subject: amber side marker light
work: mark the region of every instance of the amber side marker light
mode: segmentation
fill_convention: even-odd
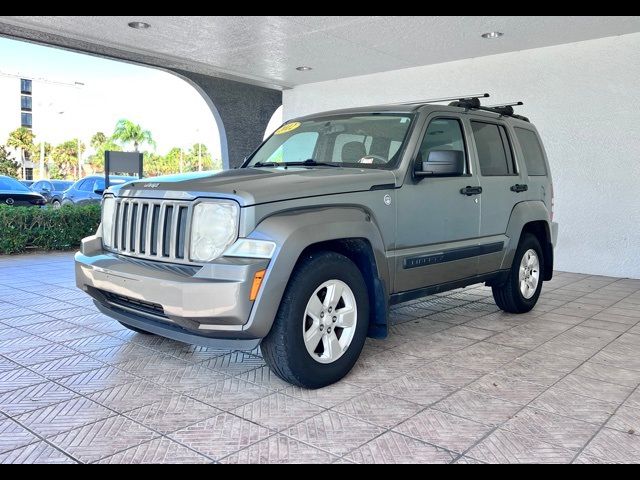
[[[258,293],[265,274],[266,270],[260,270],[254,274],[254,276],[249,298],[253,302],[256,298]]]

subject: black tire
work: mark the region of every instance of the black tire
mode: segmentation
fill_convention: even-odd
[[[506,281],[501,285],[491,287],[495,302],[501,310],[511,313],[525,313],[533,309],[537,302],[541,292],[543,282],[544,262],[544,256],[539,242],[536,236],[526,232],[521,239],[517,249]],[[521,262],[526,252],[531,249],[535,251],[539,260],[539,279],[536,290],[532,297],[528,299],[524,297],[520,289],[519,272]]]
[[[59,200],[55,199],[57,200],[53,200],[51,204],[53,209],[57,209],[61,208],[62,205]]]
[[[143,334],[146,335],[154,335],[153,333],[143,330],[137,328],[126,324],[122,322],[117,322],[119,323],[126,328],[137,333]]]
[[[360,354],[365,342],[369,323],[369,297],[365,281],[358,267],[349,258],[334,252],[322,251],[307,254],[298,264],[291,275],[271,330],[262,342],[261,347],[264,359],[275,374],[284,380],[294,385],[311,389],[315,389],[327,386],[340,380],[352,369]],[[344,353],[332,363],[320,363],[313,358],[306,348],[303,337],[303,322],[307,303],[316,290],[325,282],[336,279],[348,285],[354,295],[357,309],[357,322],[352,340]]]

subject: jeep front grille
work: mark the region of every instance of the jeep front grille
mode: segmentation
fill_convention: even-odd
[[[172,261],[182,263],[188,262],[188,225],[191,214],[191,203],[187,202],[160,200],[134,199],[122,198],[116,200],[115,220],[113,224],[113,251],[125,255],[154,260]]]

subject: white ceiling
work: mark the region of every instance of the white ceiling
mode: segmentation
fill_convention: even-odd
[[[307,83],[410,67],[625,34],[640,31],[640,16],[603,17],[595,16],[501,16],[416,17],[260,16],[100,16],[0,16],[0,22],[139,54],[146,54],[189,66],[190,70],[203,73],[231,75],[256,83],[286,87]],[[126,23],[136,20],[152,24],[149,30],[133,30]],[[501,39],[487,40],[480,38],[481,33],[496,30],[505,33]],[[294,68],[302,65],[314,67],[312,71],[300,72]]]

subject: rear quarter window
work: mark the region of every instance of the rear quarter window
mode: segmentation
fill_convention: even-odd
[[[529,176],[547,176],[547,171],[542,146],[536,133],[530,130],[517,127],[514,129],[524,157],[524,161]]]

